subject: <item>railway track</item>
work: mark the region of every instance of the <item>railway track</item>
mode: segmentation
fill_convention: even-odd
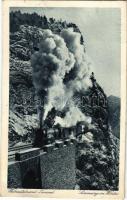
[[[24,150],[32,148],[33,144],[32,146],[32,143],[28,144],[26,144],[21,146],[11,147],[9,148],[8,155],[8,160],[11,161],[9,160],[14,160],[15,158],[15,153],[17,152],[21,152],[19,151]]]

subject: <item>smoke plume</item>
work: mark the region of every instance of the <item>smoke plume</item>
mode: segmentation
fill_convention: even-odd
[[[84,46],[80,44],[80,37],[81,37],[80,33],[74,32],[73,29],[64,29],[60,35],[53,34],[51,30],[45,30],[42,35],[39,45],[39,51],[34,53],[31,58],[31,62],[33,70],[33,81],[36,91],[42,98],[47,97],[47,101],[44,106],[44,112],[43,121],[49,112],[54,106],[56,110],[61,111],[66,108],[68,108],[66,114],[64,118],[56,117],[55,120],[55,124],[59,123],[63,126],[68,126],[75,125],[79,121],[85,121],[89,120],[80,110],[73,99],[73,96],[76,91],[86,91],[91,84],[91,82],[89,78],[91,73],[90,68],[90,64],[84,49]]]

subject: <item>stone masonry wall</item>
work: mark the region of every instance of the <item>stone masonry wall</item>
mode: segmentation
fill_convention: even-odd
[[[74,189],[75,185],[75,176],[76,178],[75,171],[75,148],[73,144],[72,143],[68,145],[65,145],[61,148],[57,148],[55,149],[51,152],[44,154],[42,153],[40,156],[41,176],[42,186],[42,188],[49,189]]]
[[[8,187],[11,188],[22,188],[21,176],[20,163],[18,162],[9,162],[8,167]]]
[[[8,165],[8,188],[29,188],[48,189],[74,189],[75,185],[75,177],[76,179],[75,170],[75,144],[70,141],[67,141],[63,142],[58,142],[54,145],[47,145],[42,149],[36,148],[32,148],[26,151],[20,151],[20,152],[16,154],[15,161],[10,161]]]

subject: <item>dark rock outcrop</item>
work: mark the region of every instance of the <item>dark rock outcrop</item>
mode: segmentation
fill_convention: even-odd
[[[109,122],[112,128],[113,133],[116,137],[120,138],[120,98],[116,97],[111,95],[111,96],[108,97],[109,114]]]

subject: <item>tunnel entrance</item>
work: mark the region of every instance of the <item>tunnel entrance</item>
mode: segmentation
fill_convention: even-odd
[[[41,187],[41,182],[39,178],[38,178],[36,174],[33,170],[29,170],[25,175],[22,183],[22,187],[28,189],[40,189]]]

